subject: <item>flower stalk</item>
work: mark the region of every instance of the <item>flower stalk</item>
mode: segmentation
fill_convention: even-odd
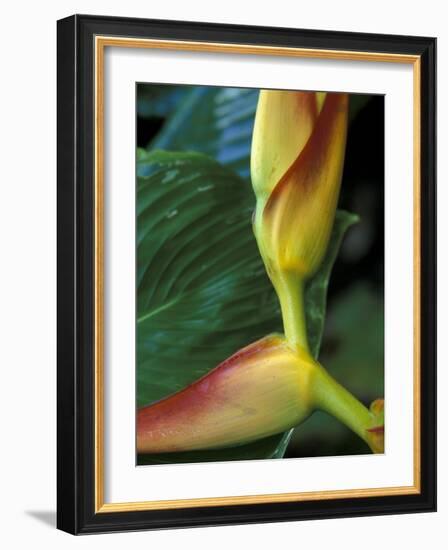
[[[368,409],[346,389],[335,380],[322,366],[318,365],[314,371],[313,390],[313,402],[316,408],[325,412],[335,417],[349,428],[368,444],[373,452],[380,453],[384,452],[384,438],[382,444],[377,435],[377,431],[383,429],[384,434],[384,426],[378,425],[378,416]]]
[[[275,278],[275,289],[279,300],[282,313],[283,322],[285,335],[287,340],[292,346],[301,348],[309,352],[304,303],[304,283],[302,278],[293,273],[284,273]]]

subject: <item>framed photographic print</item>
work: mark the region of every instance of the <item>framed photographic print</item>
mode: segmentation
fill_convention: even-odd
[[[435,403],[436,333],[435,276],[435,39],[76,15],[58,22],[58,528],[74,534],[129,530],[433,511],[436,503]]]

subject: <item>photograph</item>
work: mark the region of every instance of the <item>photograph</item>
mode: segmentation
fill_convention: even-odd
[[[435,39],[430,37],[214,23],[84,15],[72,15],[58,21],[58,174],[58,248],[57,527],[73,534],[320,519],[433,511],[436,505],[435,252]]]
[[[384,201],[385,111],[383,95],[305,90],[264,89],[137,82],[136,87],[136,418],[136,464],[147,465],[338,456],[384,453]]]

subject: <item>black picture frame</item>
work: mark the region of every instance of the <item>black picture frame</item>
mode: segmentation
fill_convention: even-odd
[[[432,38],[217,24],[75,15],[57,22],[58,153],[57,157],[58,197],[58,307],[58,356],[57,409],[58,423],[57,490],[58,494],[57,527],[72,534],[167,528],[299,520],[436,511],[436,145],[436,40]],[[343,498],[320,500],[148,510],[97,512],[95,508],[95,379],[94,375],[95,251],[94,233],[95,219],[94,191],[95,157],[94,97],[95,89],[93,40],[97,35],[235,44],[380,53],[420,56],[420,145],[421,188],[420,209],[421,261],[420,281],[421,397],[420,436],[421,445],[420,492],[416,494]]]

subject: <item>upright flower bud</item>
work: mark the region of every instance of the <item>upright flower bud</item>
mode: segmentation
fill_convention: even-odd
[[[307,354],[294,352],[281,336],[270,335],[244,348],[227,359],[208,374],[177,393],[149,406],[140,409],[137,414],[137,448],[139,453],[156,453],[205,449],[216,449],[243,444],[285,431],[301,423],[312,411],[311,390],[314,362]]]
[[[296,317],[304,312],[300,304],[303,282],[316,272],[325,254],[332,230],[339,192],[344,160],[348,117],[348,94],[333,93],[329,94],[310,92],[271,91],[262,90],[260,94],[255,121],[251,158],[251,177],[257,201],[254,223],[254,229],[260,251],[281,303],[286,335],[289,341],[306,347],[304,320]]]

